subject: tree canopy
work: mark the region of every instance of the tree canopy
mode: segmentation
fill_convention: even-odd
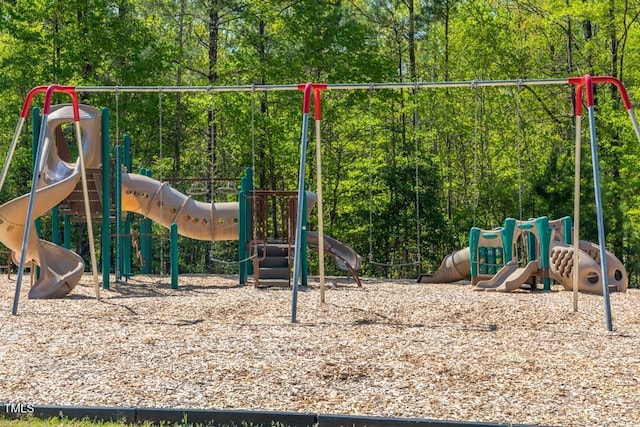
[[[42,84],[135,86],[260,85],[296,84],[309,81],[330,83],[421,82],[562,78],[587,74],[621,78],[633,100],[640,100],[640,50],[640,3],[634,0],[585,1],[563,0],[385,0],[11,0],[0,3],[0,146],[7,150],[25,96],[29,89]],[[323,161],[327,233],[353,246],[365,258],[364,274],[409,277],[435,269],[444,255],[467,244],[470,227],[494,228],[510,217],[525,219],[546,215],[553,219],[572,215],[575,128],[572,86],[473,87],[463,88],[342,91],[323,92]],[[111,143],[119,143],[125,133],[133,137],[133,169],[149,168],[162,178],[239,178],[246,167],[254,167],[258,189],[295,189],[300,135],[301,93],[256,91],[252,93],[82,93],[82,102],[111,109]],[[624,261],[634,285],[640,282],[640,180],[636,138],[615,88],[596,86],[597,123],[607,246]],[[597,240],[588,132],[584,130],[581,234],[585,240]],[[23,135],[16,154],[17,165],[0,196],[3,202],[28,192],[32,143]],[[190,242],[199,256],[207,250]]]

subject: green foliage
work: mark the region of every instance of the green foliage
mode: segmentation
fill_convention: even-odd
[[[65,2],[19,0],[0,3],[0,150],[7,151],[24,98],[31,87],[52,82],[77,85],[216,85],[287,84],[309,81],[335,83],[357,82],[454,81],[562,78],[580,74],[609,75],[623,79],[633,100],[640,99],[640,53],[631,47],[640,43],[639,7],[620,0],[599,3],[540,0],[532,2],[327,0],[319,1],[182,1],[154,0]],[[553,219],[572,214],[575,129],[572,89],[567,86],[480,88],[471,84],[463,89],[330,91],[322,92],[322,161],[327,233],[353,246],[364,258],[363,274],[406,277],[436,269],[442,256],[465,245],[471,225],[488,228],[501,225],[506,217],[526,218],[546,215]],[[132,136],[133,173],[143,167],[151,169],[155,178],[171,181],[181,192],[189,192],[189,178],[203,179],[209,188],[202,201],[223,201],[212,188],[214,178],[237,180],[248,166],[254,167],[257,189],[292,189],[296,187],[301,126],[301,96],[296,91],[180,94],[156,93],[83,93],[82,101],[111,111],[111,144],[119,144],[126,133]],[[636,236],[640,226],[637,139],[615,91],[600,85],[596,89],[597,126],[607,244],[625,262],[635,284],[640,270],[640,242]],[[237,257],[234,244],[181,240],[180,270],[198,272],[233,272],[233,266],[214,262]],[[3,203],[29,191],[32,159],[30,118],[20,140],[0,199]],[[596,239],[595,206],[586,111],[582,130],[581,201],[583,207],[580,233],[588,240]],[[307,183],[315,190],[314,134],[311,125]],[[168,253],[168,239],[158,239],[154,253]],[[166,267],[158,254],[154,262],[158,269]],[[68,102],[66,95],[56,95],[54,102]],[[155,225],[154,232],[163,235],[167,231]],[[42,105],[41,95],[33,103]]]

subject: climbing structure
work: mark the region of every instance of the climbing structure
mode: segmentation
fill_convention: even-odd
[[[424,283],[446,283],[464,280],[470,277],[474,290],[510,292],[527,285],[533,289],[541,282],[544,290],[550,290],[552,280],[560,284],[567,290],[573,289],[573,275],[578,274],[578,290],[584,292],[602,294],[602,266],[599,245],[581,239],[579,243],[578,268],[574,268],[574,249],[571,239],[573,228],[572,220],[569,216],[550,221],[545,217],[522,221],[507,217],[502,227],[489,230],[473,227],[470,232],[470,246],[445,257],[436,273],[432,275],[421,275],[417,281]],[[628,275],[622,262],[610,251],[605,251],[606,259],[606,273],[610,291],[624,292],[628,286]]]
[[[549,264],[549,239],[550,233],[548,217],[542,217],[525,221],[520,221],[509,217],[502,228],[494,231],[500,234],[502,246],[489,246],[494,239],[486,239],[492,237],[492,233],[473,227],[470,233],[470,237],[472,282],[475,286],[474,290],[489,290],[505,292],[509,292],[519,288],[526,283],[535,286],[536,277],[541,280],[545,289],[550,289]],[[503,253],[504,257],[499,257],[495,254]]]

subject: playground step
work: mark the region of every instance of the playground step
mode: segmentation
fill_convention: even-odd
[[[254,260],[254,269],[256,270],[254,287],[272,287],[281,286],[288,287],[290,283],[289,248],[289,244],[271,243],[264,246],[257,246],[257,253],[258,257]]]
[[[257,253],[259,257],[288,257],[289,251],[289,246],[286,244],[268,244],[265,246],[257,246]]]
[[[284,257],[275,257],[267,257],[259,260],[259,264],[260,268],[288,268],[289,264],[289,260],[288,256]]]
[[[288,266],[287,267],[265,268],[260,265],[259,271],[259,275],[260,281],[264,280],[275,279],[285,280],[289,281],[290,275],[290,270]]]
[[[259,282],[254,285],[255,287],[259,288],[280,287],[288,287],[291,285],[290,284],[289,280],[280,280],[272,279],[262,280],[262,278]]]

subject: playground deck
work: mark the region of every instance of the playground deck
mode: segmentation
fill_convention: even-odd
[[[102,290],[103,302],[94,300],[91,276],[86,275],[71,295],[62,300],[26,300],[27,279],[18,317],[10,315],[15,279],[0,278],[0,320],[3,332],[0,360],[5,375],[0,376],[0,402],[39,404],[269,410],[573,426],[595,425],[640,426],[640,361],[636,355],[640,344],[640,290],[611,294],[614,333],[606,333],[602,296],[580,294],[578,313],[573,313],[572,292],[473,292],[468,284],[418,284],[411,281],[364,280],[360,289],[348,278],[329,278],[325,305],[320,305],[318,284],[311,277],[311,286],[298,292],[298,324],[290,324],[290,290],[236,287],[237,277],[205,276],[180,276],[180,290],[170,290],[169,277],[135,276],[129,283]]]

